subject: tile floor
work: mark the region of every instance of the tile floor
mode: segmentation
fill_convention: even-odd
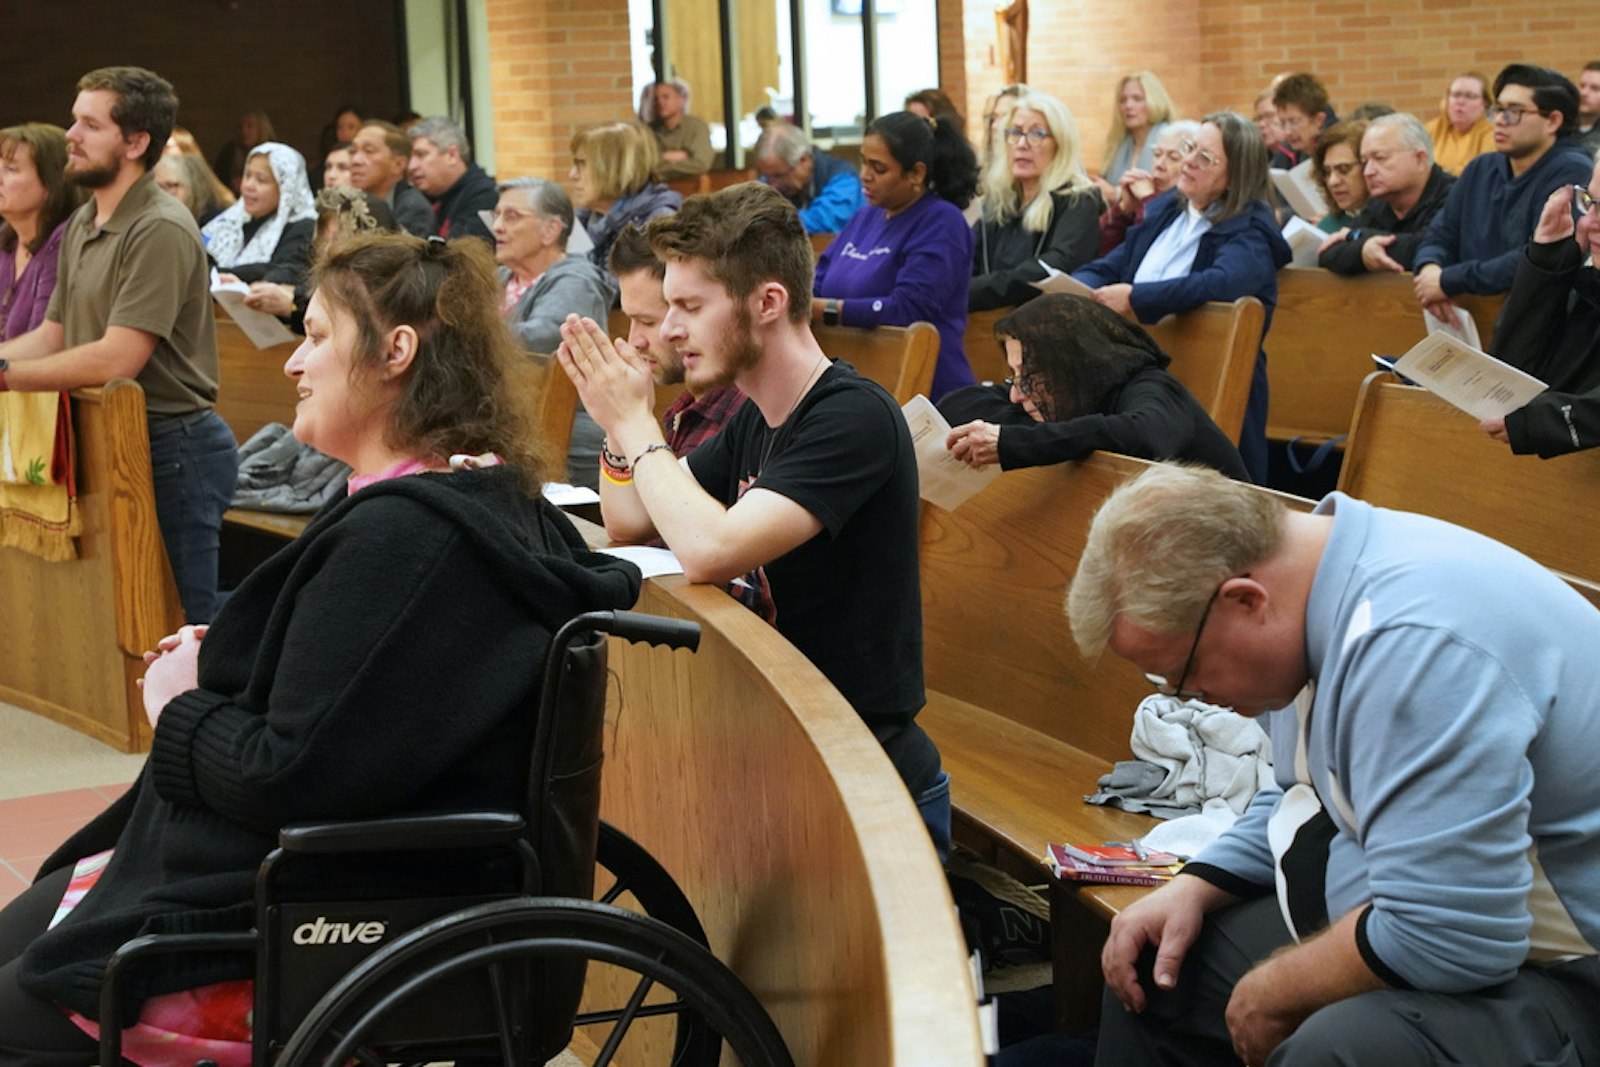
[[[29,885],[41,862],[68,836],[123,793],[126,784],[80,788],[0,800],[0,908]]]

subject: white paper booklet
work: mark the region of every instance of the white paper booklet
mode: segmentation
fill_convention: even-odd
[[[600,496],[595,490],[566,483],[547,482],[542,485],[542,494],[546,500],[558,507],[566,507],[599,504]]]
[[[1282,233],[1293,254],[1292,265],[1299,267],[1318,267],[1318,250],[1328,235],[1301,217],[1296,216],[1290,218],[1283,228]]]
[[[239,281],[221,283],[217,272],[213,269],[211,292],[217,302],[256,346],[263,349],[289,343],[298,344],[301,338],[290,330],[275,316],[244,305],[244,298],[250,291],[249,285]]]
[[[1289,170],[1269,169],[1269,176],[1274,186],[1298,216],[1309,221],[1319,219],[1328,212],[1329,208],[1311,175],[1312,160],[1308,159]]]
[[[600,551],[634,563],[641,571],[645,579],[666,575],[683,574],[684,570],[677,558],[669,549],[644,546],[621,546],[601,549]]]
[[[1045,293],[1061,293],[1092,298],[1093,290],[1087,285],[1041,261],[1040,265],[1047,271],[1046,277],[1030,284]]]
[[[901,408],[911,433],[918,465],[921,498],[939,507],[952,511],[969,498],[987,486],[999,473],[998,463],[976,470],[957,459],[945,448],[951,427],[926,396],[916,395]]]
[[[1475,349],[1483,348],[1474,318],[1466,310],[1452,305],[1452,314],[1455,320],[1455,324],[1446,324],[1426,310],[1422,312],[1428,336],[1438,333],[1446,334]]]
[[[1446,331],[1432,334],[1416,344],[1394,364],[1394,371],[1425,387],[1458,408],[1480,420],[1502,417],[1522,407],[1548,387],[1543,382],[1474,347],[1465,344]]]

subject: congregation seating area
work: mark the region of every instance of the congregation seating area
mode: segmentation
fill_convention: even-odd
[[[650,840],[701,911],[713,944],[767,1004],[801,1061],[828,1062],[843,1047],[851,1062],[923,1062],[906,1047],[957,1049],[977,1063],[963,970],[954,920],[931,939],[924,924],[939,914],[935,859],[927,849],[892,771],[832,688],[770,629],[716,591],[671,578],[647,582],[644,609],[698,620],[711,631],[706,653],[686,664],[641,647],[621,653],[605,815],[628,833]],[[1148,829],[1148,819],[1079,802],[1114,761],[1127,757],[1131,714],[1149,687],[1135,669],[1113,657],[1084,661],[1068,637],[1061,608],[1092,513],[1108,493],[1148,464],[1099,453],[1084,462],[1006,472],[954,513],[925,506],[920,540],[929,703],[919,719],[938,744],[952,778],[957,841],[1027,884],[1047,881],[1041,854],[1046,840],[1126,840]],[[149,743],[136,689],[140,652],[177,624],[176,598],[154,526],[138,387],[126,382],[75,394],[85,524],[78,563],[53,567],[6,551],[0,579],[8,603],[37,605],[0,621],[12,646],[53,648],[29,673],[0,679],[0,695],[130,751]],[[1486,533],[1531,554],[1600,604],[1600,555],[1572,527],[1600,496],[1600,468],[1589,453],[1548,461],[1513,456],[1440,399],[1371,372],[1357,386],[1340,489],[1374,503],[1432,514]],[[1421,321],[1382,285],[1355,284],[1311,271],[1286,273],[1273,336],[1281,353],[1316,342],[1363,371],[1368,347],[1394,351],[1420,337]],[[1208,408],[1237,424],[1262,314],[1256,301],[1202,307],[1154,328]],[[1093,1023],[1099,1004],[1098,947],[1110,919],[1145,890],[1055,885],[1050,893],[1057,1025],[1072,1030]],[[267,421],[293,421],[294,392],[281,370],[287,350],[258,350],[226,322],[219,325],[226,416],[241,440]],[[904,399],[927,388],[938,336],[925,323],[906,329],[819,328],[823,345]],[[1302,432],[1332,419],[1314,409],[1287,410],[1301,396],[1327,401],[1330,389],[1293,376],[1316,361],[1305,356],[1274,361],[1275,413]],[[753,822],[716,800],[734,766],[756,792],[780,780],[793,803]],[[575,392],[549,359],[534,359],[542,423],[554,437],[570,424]],[[229,524],[292,538],[304,518],[230,511]],[[807,953],[786,953],[774,930],[815,929]],[[1332,343],[1354,307],[1368,309],[1359,341]],[[664,806],[655,801],[668,780],[686,803]],[[765,887],[762,894],[729,893],[732,884]],[[822,987],[850,995],[805,995]],[[839,890],[847,873],[860,890]],[[931,971],[928,952],[947,954]]]

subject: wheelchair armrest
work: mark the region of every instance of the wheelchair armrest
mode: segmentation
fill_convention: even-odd
[[[280,831],[279,844],[286,853],[317,854],[426,851],[461,848],[513,846],[522,839],[526,828],[522,816],[509,812],[472,812],[339,822],[301,824],[285,827]]]

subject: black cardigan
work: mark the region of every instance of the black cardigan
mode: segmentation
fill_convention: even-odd
[[[525,496],[516,471],[502,468],[389,479],[329,505],[297,538],[253,572],[221,610],[200,648],[199,687],[172,699],[159,717],[147,766],[134,788],[47,859],[40,876],[114,845],[115,854],[97,886],[59,926],[38,938],[22,955],[17,980],[28,991],[96,1019],[103,961],[118,945],[138,934],[248,929],[255,871],[282,826],[293,822],[471,809],[518,809],[542,659],[554,629],[579,611],[631,606],[641,584],[636,567],[586,551],[576,531],[551,505]],[[148,966],[129,1000],[248,976],[247,960],[187,953]]]
[[[1148,366],[1106,397],[1099,412],[1057,422],[1036,422],[1021,406],[1011,403],[1004,384],[971,386],[948,394],[937,406],[953,427],[976,419],[1000,425],[998,451],[1001,468],[1007,470],[1083,459],[1097,449],[1152,460],[1185,460],[1202,463],[1240,481],[1250,481],[1237,448],[1180,383],[1164,370]]]
[[[1099,191],[1093,187],[1075,192],[1052,190],[1053,208],[1048,228],[1043,234],[1024,231],[1020,216],[1002,225],[985,219],[979,221],[975,232],[973,274],[969,288],[969,310],[975,311],[1019,305],[1040,294],[1031,283],[1047,276],[1041,261],[1066,274],[1094,260],[1099,255],[1101,202]]]

